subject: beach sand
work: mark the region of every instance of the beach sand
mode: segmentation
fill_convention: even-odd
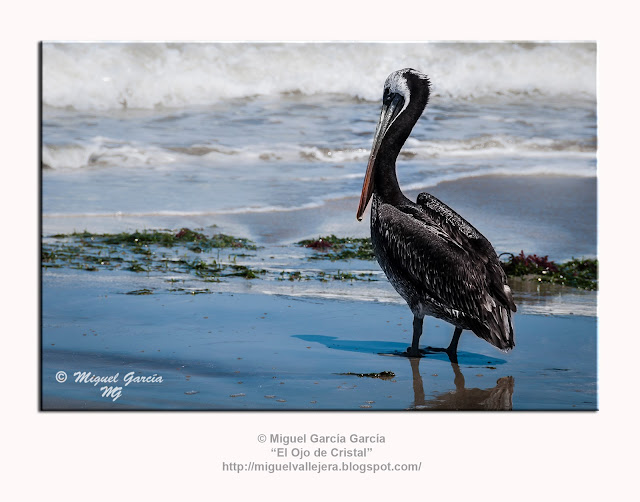
[[[507,355],[466,331],[459,345],[459,365],[452,365],[444,354],[430,354],[419,361],[396,355],[410,345],[412,317],[407,307],[400,304],[253,294],[223,293],[192,295],[166,293],[138,296],[122,294],[123,283],[105,274],[99,275],[70,270],[65,280],[44,278],[43,298],[42,409],[307,410],[501,409],[530,410],[535,409],[596,410],[596,318],[588,316],[552,316],[515,314],[517,348]],[[426,318],[422,345],[447,346],[453,328],[440,320]],[[75,372],[117,378],[117,382],[94,384],[75,382]],[[134,376],[161,377],[162,382],[124,384],[131,371]],[[101,397],[105,387],[122,387],[120,395]],[[389,379],[356,375],[391,372]],[[55,379],[57,373],[64,370],[68,379],[63,384]]]
[[[597,253],[597,183],[595,178],[555,176],[484,176],[440,183],[436,186],[423,190],[406,192],[407,197],[414,201],[419,193],[425,191],[434,195],[454,209],[469,221],[490,240],[498,252],[508,252],[547,255],[553,260],[564,261],[573,257],[595,257]],[[369,209],[360,223],[355,219],[358,197],[328,200],[324,207],[280,212],[274,217],[274,213],[248,213],[216,216],[216,223],[234,234],[253,238],[261,243],[286,243],[333,233],[340,236],[369,237]],[[569,256],[565,250],[569,248],[573,250]]]

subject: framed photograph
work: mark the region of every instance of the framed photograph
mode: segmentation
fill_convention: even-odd
[[[41,44],[41,410],[267,410],[271,411],[536,410],[597,410],[597,182],[596,43],[585,42],[252,43],[81,43],[45,42]]]

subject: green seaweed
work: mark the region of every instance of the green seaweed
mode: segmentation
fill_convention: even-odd
[[[333,280],[337,280],[344,281],[348,280],[352,281],[354,280],[358,280],[357,276],[351,273],[338,271],[337,273],[331,276]]]
[[[276,279],[281,281],[286,280],[293,281],[310,280],[310,276],[306,275],[303,276],[301,271],[286,271],[282,270]]]
[[[136,261],[135,260],[125,269],[134,272],[147,272],[148,270],[146,269]]]
[[[309,258],[312,259],[327,259],[332,261],[356,259],[365,260],[374,260],[375,258],[371,242],[369,238],[339,238],[333,235],[299,241],[297,245],[313,249],[316,253]]]
[[[152,245],[156,245],[169,248],[179,244],[191,244],[193,249],[206,250],[214,248],[241,248],[253,250],[258,248],[250,240],[223,234],[215,234],[209,237],[202,233],[191,230],[187,228],[183,228],[177,232],[162,230],[149,230],[111,234],[96,234],[85,231],[68,234],[57,234],[50,236],[57,239],[70,238],[81,241],[86,245],[95,245],[99,243],[111,245],[121,245],[136,248]]]
[[[187,252],[181,258],[159,250],[163,248],[180,248],[197,253],[224,248],[234,248],[257,249],[250,241],[224,234],[218,234],[208,237],[199,232],[184,228],[177,232],[166,230],[111,234],[98,234],[85,231],[51,236],[49,241],[42,243],[41,254],[43,268],[60,268],[64,266],[74,269],[91,271],[120,269],[136,273],[144,272],[153,273],[192,274],[206,282],[211,283],[221,282],[221,277],[237,277],[247,279],[256,279],[265,274],[265,270],[241,265],[236,262],[238,256],[250,256],[241,254],[230,254],[228,264],[214,259],[190,259]],[[189,294],[208,293],[209,289],[203,290],[188,291]],[[172,283],[178,279],[171,279]]]
[[[102,270],[124,270],[136,273],[190,275],[208,283],[216,283],[229,278],[242,278],[252,280],[263,278],[281,281],[376,281],[373,273],[350,270],[326,271],[284,270],[277,272],[237,263],[238,258],[259,261],[259,256],[240,252],[229,253],[227,261],[221,257],[221,249],[258,249],[251,241],[223,234],[208,236],[198,231],[184,228],[178,231],[158,230],[113,234],[98,234],[85,231],[68,234],[56,234],[43,241],[41,247],[41,266],[46,269],[63,267],[92,272]],[[593,259],[575,259],[559,264],[549,260],[547,256],[527,255],[522,252],[501,262],[507,276],[558,284],[590,290],[598,289],[598,261]],[[372,260],[374,256],[369,238],[341,238],[331,235],[314,240],[303,240],[296,244],[310,249],[307,259],[349,260],[353,259]],[[206,254],[218,249],[216,256]],[[169,279],[174,283],[179,279]]]
[[[251,269],[245,266],[241,265],[236,265],[234,264],[229,267],[234,271],[230,273],[224,275],[229,276],[234,276],[241,277],[247,279],[255,279],[262,275],[266,273],[266,271],[261,269]]]
[[[224,268],[219,266],[214,259],[211,265],[201,260],[195,260],[191,262],[183,261],[184,265],[188,270],[193,271],[197,276],[204,277],[219,276]]]

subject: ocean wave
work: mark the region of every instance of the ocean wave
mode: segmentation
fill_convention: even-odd
[[[596,152],[596,137],[587,140],[579,139],[557,139],[545,137],[533,137],[525,138],[507,135],[492,135],[486,134],[460,140],[456,139],[446,140],[420,140],[413,138],[408,139],[402,155],[409,158],[418,157],[424,158],[435,157],[463,157],[470,156],[479,157],[504,156],[511,155],[523,157],[552,156],[593,157]]]
[[[194,217],[224,215],[240,214],[282,212],[297,211],[318,208],[324,206],[324,201],[314,201],[296,206],[245,206],[241,207],[213,209],[209,211],[187,211],[171,210],[141,211],[137,212],[129,211],[104,212],[68,213],[55,212],[49,213],[43,212],[43,218],[110,218],[151,217]]]
[[[305,95],[335,93],[372,101],[380,99],[382,83],[390,72],[405,67],[417,68],[431,76],[434,94],[454,99],[513,98],[518,96],[569,97],[596,100],[596,45],[592,43],[254,43],[44,43],[42,60],[43,102],[45,106],[68,107],[78,110],[109,110],[127,108],[149,109],[209,105],[230,99],[297,93]]]
[[[102,137],[95,137],[86,142],[67,144],[43,144],[42,160],[45,167],[56,169],[73,169],[91,167],[159,167],[182,163],[196,163],[207,166],[224,165],[230,161],[237,163],[283,162],[290,163],[308,162],[335,165],[342,165],[355,162],[366,163],[369,156],[369,148],[332,148],[292,144],[270,145],[257,145],[238,147],[200,144],[182,147],[163,147]],[[481,135],[459,140],[421,140],[409,138],[399,157],[399,161],[415,161],[439,158],[473,157],[478,158],[496,158],[514,156],[521,158],[596,158],[596,139],[579,140],[569,139],[556,139],[540,137],[526,138],[502,135]],[[350,174],[331,174],[330,178],[347,179],[354,176]]]
[[[55,169],[75,169],[89,167],[129,167],[152,166],[171,164],[176,161],[177,155],[166,149],[154,146],[126,142],[103,137],[94,137],[89,142],[68,144],[44,144],[42,150],[42,162],[44,167]]]

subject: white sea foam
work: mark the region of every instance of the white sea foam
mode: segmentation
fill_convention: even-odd
[[[336,93],[372,101],[380,98],[382,83],[390,72],[405,67],[415,67],[431,76],[434,94],[458,99],[494,98],[511,99],[515,96],[568,96],[594,100],[596,95],[596,44],[558,43],[413,43],[409,44],[365,43],[246,44],[232,43],[151,43],[147,44],[113,43],[44,43],[43,48],[43,103],[55,107],[72,107],[77,110],[108,110],[126,107],[146,109],[214,104],[227,99],[249,97],[259,95]]]
[[[217,145],[197,145],[186,148],[169,148],[101,137],[95,137],[88,141],[68,144],[43,144],[42,160],[45,165],[54,169],[72,169],[88,167],[161,167],[167,165],[196,162],[204,166],[224,165],[230,161],[234,163],[277,162],[282,163],[317,162],[330,165],[341,165],[353,162],[366,162],[370,150],[362,148],[324,148],[312,146],[288,144],[276,145],[255,145],[239,147],[229,147]],[[576,158],[595,159],[595,143],[573,140],[557,140],[543,137],[523,138],[501,135],[483,135],[462,140],[421,140],[409,138],[400,156],[400,161],[416,161],[437,158],[496,158],[514,156],[521,158]],[[361,176],[350,173],[327,173],[319,176],[297,177],[296,181],[316,181],[320,179],[349,179]]]
[[[321,287],[309,282],[305,282],[283,285],[272,282],[268,283],[264,282],[258,286],[262,294],[276,295],[285,294],[290,297],[328,299],[383,303],[405,305],[405,301],[395,292],[380,274],[375,274],[383,280],[379,282],[362,285],[358,288],[353,288],[351,284],[335,284],[328,288],[325,284]],[[580,316],[593,317],[597,315],[596,295],[591,292],[580,292],[576,294],[566,293],[562,295],[550,295],[532,299],[517,295],[518,313],[523,314],[566,316]]]
[[[319,200],[295,206],[247,206],[207,211],[190,211],[168,210],[146,211],[137,212],[129,211],[106,212],[66,213],[52,212],[54,213],[43,213],[43,218],[69,218],[73,219],[82,218],[123,218],[135,217],[139,218],[150,217],[194,217],[224,215],[236,214],[259,213],[281,212],[296,211],[317,208],[323,206],[324,202]]]
[[[538,157],[558,156],[563,157],[579,157],[590,158],[595,156],[595,142],[539,137],[522,138],[514,136],[485,134],[464,139],[438,140],[421,140],[409,138],[403,151],[404,155],[417,156],[421,158],[438,157],[497,157],[501,156]]]
[[[42,163],[53,169],[65,168],[70,169],[93,166],[116,167],[122,167],[155,166],[174,163],[178,157],[176,153],[155,146],[124,142],[103,137],[94,137],[88,142],[59,145],[53,144],[44,144],[42,150]]]

